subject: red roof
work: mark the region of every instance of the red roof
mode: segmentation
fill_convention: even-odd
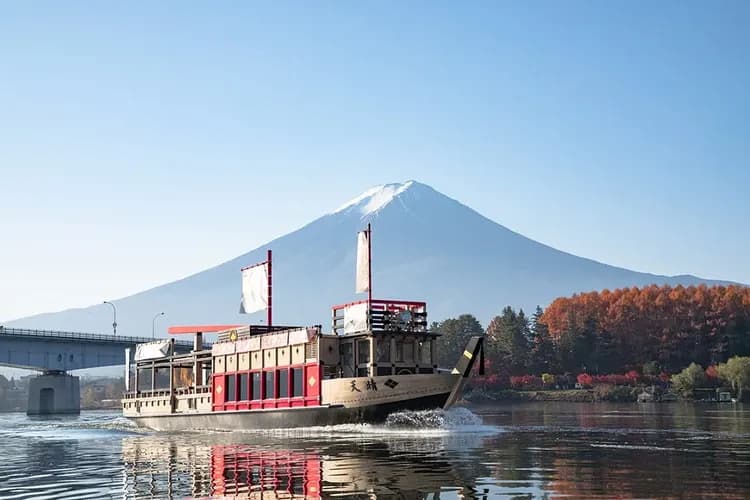
[[[182,334],[207,333],[214,333],[239,328],[247,325],[186,325],[184,326],[172,326],[168,328],[168,333],[173,335]]]

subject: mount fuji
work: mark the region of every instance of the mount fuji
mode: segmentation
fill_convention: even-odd
[[[116,300],[119,331],[125,335],[147,335],[154,311],[164,311],[171,324],[261,323],[265,314],[239,315],[240,268],[264,260],[267,248],[273,249],[273,292],[274,324],[330,324],[330,305],[358,300],[354,293],[356,232],[372,223],[373,286],[374,298],[426,300],[430,319],[437,320],[463,313],[472,313],[485,323],[506,305],[520,306],[529,311],[538,304],[544,306],[558,296],[587,291],[654,284],[688,285],[721,283],[688,275],[664,276],[631,271],[562,252],[516,233],[424,184],[410,182],[374,187],[334,211],[315,220],[303,227],[236,258],[183,279]],[[107,332],[112,310],[98,304],[90,307],[37,315],[9,322],[8,326],[62,330]]]

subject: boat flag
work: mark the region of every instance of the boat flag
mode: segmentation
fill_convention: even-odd
[[[264,262],[247,268],[242,269],[242,295],[240,309],[240,313],[244,314],[248,314],[267,309],[269,305],[269,289],[268,262]]]
[[[358,232],[357,249],[356,272],[356,293],[362,293],[371,291],[370,266],[370,230],[368,224],[368,230]]]

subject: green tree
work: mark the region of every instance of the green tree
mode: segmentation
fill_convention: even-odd
[[[556,370],[555,355],[555,345],[550,335],[548,326],[543,319],[543,311],[541,307],[537,306],[536,310],[532,317],[531,326],[531,337],[529,357],[529,362],[530,368],[533,373],[551,372]]]
[[[576,319],[575,310],[568,311],[567,323],[565,329],[559,337],[557,358],[560,368],[566,372],[578,373],[585,370],[585,366],[591,351],[591,346],[583,328],[578,325]]]
[[[522,309],[517,314],[509,305],[502,310],[502,315],[494,318],[487,327],[487,334],[488,352],[493,362],[500,363],[510,368],[511,373],[516,374],[524,373],[528,367],[530,330],[528,321]]]
[[[473,336],[480,336],[484,335],[484,329],[478,320],[472,314],[463,314],[456,318],[450,318],[440,322],[436,322],[432,323],[430,330],[441,334],[437,341],[438,359],[441,366],[446,367],[454,367],[462,354],[469,340]]]
[[[610,332],[606,330],[600,330],[594,336],[594,345],[589,364],[595,373],[612,373],[625,370],[619,357],[617,348],[615,344],[615,340]]]
[[[737,397],[738,401],[742,401],[742,392],[744,388],[750,385],[750,357],[744,357],[736,356],[729,359],[726,363],[722,363],[717,366],[717,371],[721,379],[731,384],[732,388],[737,392]]]
[[[654,376],[659,374],[659,368],[657,362],[652,360],[645,363],[642,368],[642,373],[645,375]]]
[[[679,373],[672,376],[671,380],[673,388],[679,393],[685,397],[692,397],[694,389],[702,385],[706,382],[706,376],[702,367],[695,363],[691,363],[688,367],[684,369]]]
[[[600,353],[597,348],[598,344],[597,339],[598,323],[593,317],[586,317],[583,323],[583,326],[574,344],[573,359],[581,371],[597,373],[600,371],[600,356],[604,353]]]

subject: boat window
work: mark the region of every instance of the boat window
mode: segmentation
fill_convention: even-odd
[[[426,365],[430,365],[432,363],[431,356],[431,345],[429,341],[425,341],[421,343],[420,352],[421,356],[420,359],[420,364]]]
[[[252,382],[252,391],[249,399],[261,399],[261,372],[255,372],[251,374]]]
[[[278,398],[285,398],[289,397],[289,373],[287,369],[282,369],[278,371],[278,392],[279,390]]]
[[[412,341],[396,340],[396,362],[402,362],[409,363],[414,362],[414,345]]]
[[[342,342],[340,345],[340,351],[342,370],[342,375],[345,377],[349,377],[353,376],[354,372],[354,366],[353,343],[349,342]]]
[[[410,341],[408,342],[404,342],[403,354],[404,362],[414,362],[414,343]]]
[[[360,340],[357,347],[358,353],[358,364],[366,364],[370,362],[370,340]]]
[[[272,399],[276,398],[275,392],[274,375],[274,371],[267,371],[263,373],[265,374],[264,395],[263,399]]]
[[[228,375],[226,378],[226,393],[225,397],[226,401],[236,401],[235,382],[235,375]]]
[[[390,362],[390,352],[391,342],[389,338],[380,338],[377,342],[377,363],[386,362]]]
[[[299,397],[303,396],[303,368],[292,368],[291,372],[293,391],[292,397]]]
[[[238,396],[237,400],[245,400],[249,399],[248,394],[248,373],[243,373],[239,375],[237,380],[238,384],[237,392]]]
[[[305,494],[306,491],[304,479],[301,475],[295,473],[291,479],[291,486],[290,491],[295,496],[299,495],[300,497]]]

